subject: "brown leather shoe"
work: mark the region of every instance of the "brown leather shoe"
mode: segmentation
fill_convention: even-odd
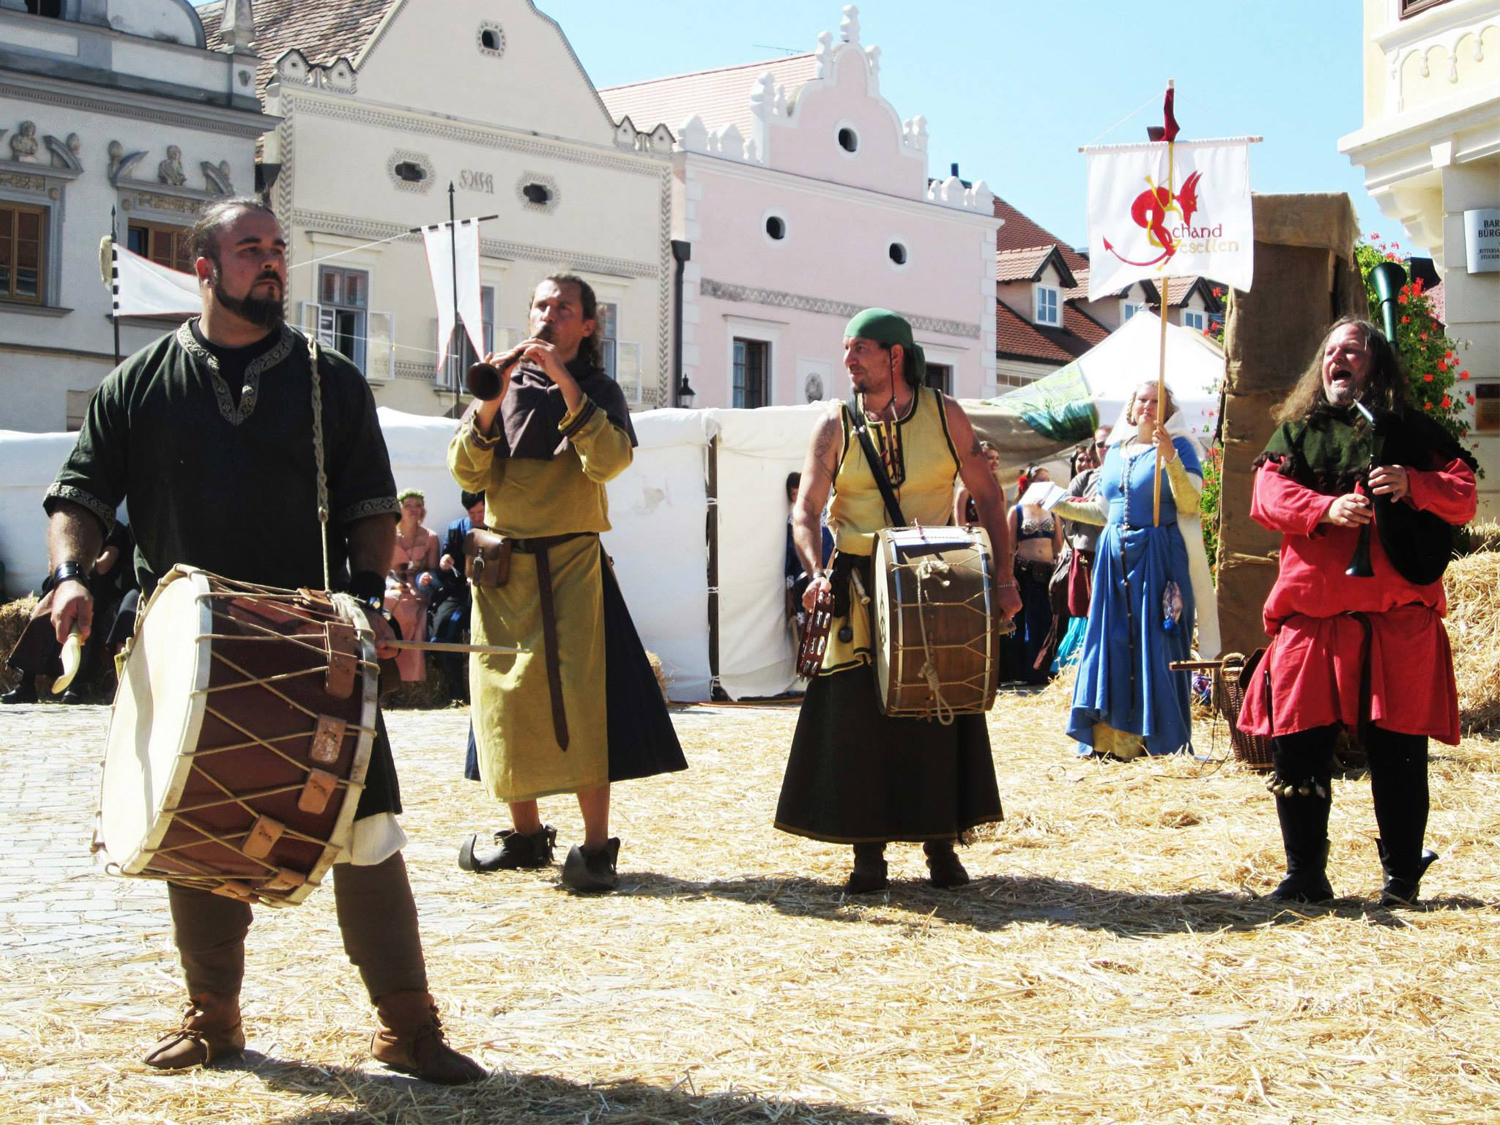
[[[378,1026],[372,1038],[371,1053],[375,1059],[394,1069],[412,1074],[424,1080],[445,1085],[459,1085],[484,1080],[490,1072],[446,1044],[434,1000],[430,993],[411,990],[390,993],[377,1000]]]
[[[245,1044],[237,997],[205,992],[192,996],[184,1015],[181,1027],[160,1039],[143,1059],[146,1065],[163,1069],[178,1069],[204,1065],[221,1058],[241,1054]]]

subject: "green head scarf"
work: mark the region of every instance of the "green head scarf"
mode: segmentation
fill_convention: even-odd
[[[882,344],[902,346],[904,354],[903,375],[907,383],[914,386],[922,386],[925,376],[925,355],[922,348],[914,342],[911,324],[898,314],[884,308],[867,308],[852,318],[844,330],[844,339],[865,338]]]

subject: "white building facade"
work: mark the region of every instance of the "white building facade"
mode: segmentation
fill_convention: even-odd
[[[842,366],[842,331],[847,318],[866,306],[885,306],[906,315],[926,353],[931,383],[966,398],[994,391],[994,275],[996,220],[985,184],[964,185],[956,177],[929,185],[926,123],[920,116],[903,121],[880,93],[881,48],[861,44],[857,9],[846,7],[839,37],[823,32],[815,53],[764,63],[601,90],[621,129],[668,127],[676,133],[673,157],[673,230],[682,255],[681,372],[699,407],[752,407],[800,404],[849,394],[849,380]]]
[[[541,277],[563,269],[589,280],[598,298],[606,364],[635,408],[668,404],[672,267],[670,139],[619,133],[559,27],[527,0],[352,0],[339,20],[296,0],[257,0],[258,48],[271,64],[262,76],[266,111],[281,120],[262,146],[270,202],[290,234],[289,318],[353,359],[366,375],[380,404],[415,414],[450,414],[462,402],[461,375],[472,353],[437,369],[437,312],[423,242],[411,229],[448,220],[451,182],[457,218],[482,216],[480,268],[486,348],[501,348],[523,337],[530,294]]]
[[[273,122],[262,113],[253,88],[256,58],[231,27],[232,44],[222,51],[206,49],[201,20],[187,0],[59,0],[53,16],[29,13],[23,0],[0,0],[0,429],[41,432],[78,428],[93,392],[115,364],[112,294],[101,273],[100,241],[111,232],[111,210],[119,243],[164,264],[187,270],[184,235],[202,208],[214,199],[255,189],[255,142]],[[171,329],[176,319],[132,318],[120,322],[119,354],[127,356]]]
[[[1387,216],[1404,227],[1409,244],[1428,248],[1443,282],[1446,334],[1459,342],[1460,361],[1471,378],[1456,384],[1470,428],[1469,441],[1487,475],[1480,483],[1480,518],[1500,519],[1500,259],[1471,260],[1474,237],[1465,233],[1472,212],[1500,225],[1500,0],[1364,0],[1364,126],[1340,140],[1340,150],[1364,170],[1366,188]],[[1491,235],[1488,246],[1500,246]]]

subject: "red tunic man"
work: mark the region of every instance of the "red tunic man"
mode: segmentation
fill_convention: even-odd
[[[1249,686],[1239,722],[1242,730],[1275,738],[1272,782],[1287,860],[1287,875],[1270,897],[1304,903],[1334,898],[1325,873],[1334,745],[1342,727],[1357,732],[1367,752],[1384,882],[1381,905],[1414,905],[1421,876],[1437,855],[1422,848],[1428,811],[1427,748],[1429,736],[1455,745],[1459,732],[1452,658],[1445,626],[1446,601],[1441,579],[1414,580],[1420,567],[1397,548],[1397,520],[1438,517],[1435,526],[1465,524],[1476,511],[1475,460],[1438,425],[1412,406],[1398,356],[1382,334],[1368,321],[1345,319],[1334,324],[1313,362],[1276,415],[1281,424],[1257,463],[1251,513],[1256,522],[1283,535],[1279,575],[1264,609],[1264,627],[1273,640]],[[1368,535],[1372,577],[1346,576],[1363,527],[1379,510],[1379,534]],[[1363,480],[1376,441],[1382,463]],[[1378,429],[1364,419],[1370,410],[1379,418]]]

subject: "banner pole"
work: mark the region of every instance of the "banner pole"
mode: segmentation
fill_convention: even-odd
[[[450,253],[452,273],[454,324],[452,346],[449,353],[451,362],[456,356],[457,349],[465,338],[459,317],[459,301],[457,289],[457,274],[456,241],[457,235],[455,205],[455,190],[454,185],[451,180],[448,189],[450,208]],[[461,378],[455,368],[454,383],[454,417],[461,415]]]
[[[1164,276],[1161,280],[1161,313],[1158,384],[1156,417],[1158,425],[1164,425],[1163,418],[1167,336],[1167,318],[1170,305],[1170,278]],[[1153,526],[1160,526],[1161,483],[1163,466],[1162,450],[1158,447],[1155,454],[1155,464],[1153,506]]]
[[[116,206],[111,207],[111,250],[112,296],[111,317],[113,328],[114,367],[118,367],[121,362],[120,333],[118,311],[118,270],[115,246],[117,238],[117,221]]]

